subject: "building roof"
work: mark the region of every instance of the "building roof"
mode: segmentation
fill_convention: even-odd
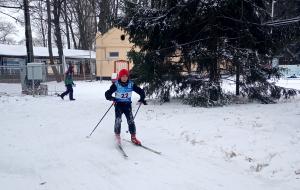
[[[130,43],[129,39],[129,35],[127,34],[122,30],[114,27],[114,28],[109,29],[107,32],[103,34],[99,33],[96,36],[96,49],[99,48],[130,48],[130,49],[135,45],[132,43]],[[125,39],[123,40],[121,40],[121,36],[124,35],[125,35]]]
[[[23,57],[27,56],[26,50],[26,46],[18,45],[10,45],[0,44],[0,56],[8,56]],[[90,51],[88,50],[67,49],[66,49],[63,50],[63,51],[66,58],[69,58],[86,59],[90,58]],[[34,55],[36,57],[49,57],[49,55],[48,48],[44,47],[33,47]],[[56,48],[52,48],[54,57],[58,57],[58,49]],[[96,59],[96,53],[93,51],[91,51],[91,57],[92,59]]]

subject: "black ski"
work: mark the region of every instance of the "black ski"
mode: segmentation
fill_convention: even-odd
[[[125,141],[133,144],[144,149],[159,155],[163,154],[162,153],[153,149],[143,145],[137,145],[126,139],[122,139]]]
[[[129,157],[128,156],[124,150],[121,144],[117,144],[117,148],[118,148],[125,159]]]

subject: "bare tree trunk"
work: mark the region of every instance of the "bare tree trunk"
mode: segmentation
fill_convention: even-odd
[[[94,19],[93,22],[94,32],[96,35],[97,31],[97,18],[96,14],[97,16],[96,11],[96,1],[95,0],[91,0],[92,9],[93,11],[92,10],[93,14],[92,15]]]
[[[48,31],[48,49],[49,55],[50,65],[54,65],[54,62],[52,48],[52,33],[51,35],[52,30],[51,15],[51,11],[50,0],[46,0],[47,8],[47,15],[48,19],[47,17]],[[58,71],[56,67],[54,66],[51,67],[55,76],[57,82],[61,82],[61,80],[62,80]]]
[[[93,45],[97,30],[96,23],[96,2],[93,0],[75,0],[72,8],[75,15],[75,20],[79,30],[79,45],[80,49],[89,50],[91,50]],[[82,74],[91,74],[91,65],[86,62],[81,66],[85,69],[81,69],[81,71],[86,72]]]
[[[41,19],[41,23],[40,21],[41,25],[42,35],[43,40],[42,38],[43,42],[43,47],[47,47],[46,38],[45,32],[44,25],[43,21]]]
[[[98,31],[99,31],[103,34],[109,30],[110,22],[111,22],[110,17],[110,13],[109,0],[101,0],[100,5],[100,12],[99,16]]]
[[[116,0],[115,5],[116,9],[115,7],[115,17],[116,19],[118,15],[119,5],[119,0]]]
[[[38,13],[40,21],[41,33],[42,37],[43,47],[46,47],[47,46],[45,30],[44,22],[43,7],[43,0],[39,0],[38,5],[39,11]]]
[[[85,31],[84,19],[83,10],[84,9],[83,7],[84,1],[78,0],[76,3],[75,8],[77,15],[77,19],[79,31],[80,37],[79,42],[81,50],[82,49],[88,49],[87,41]]]
[[[70,29],[73,42],[74,48],[77,49],[78,49],[78,47],[76,41],[75,35],[73,30],[72,23],[73,22],[69,21],[69,25]]]
[[[53,12],[54,18],[53,20],[55,28],[55,32],[54,32],[56,39],[57,49],[58,47],[59,60],[60,64],[63,64],[63,47],[61,35],[60,20],[60,19],[62,8],[61,6],[64,1],[65,0],[53,0]]]
[[[234,60],[236,61],[235,65],[236,63],[236,96],[239,96],[240,94],[240,69],[241,71],[240,66],[240,62],[239,64],[238,60]]]
[[[23,1],[24,5],[24,9],[25,27],[25,35],[26,39],[27,57],[27,63],[34,62],[33,46],[32,43],[32,34],[30,18],[29,9],[29,4],[28,0],[25,0]]]
[[[68,15],[67,10],[67,1],[65,1],[64,4],[64,15],[65,13],[64,18],[66,30],[67,43],[68,49],[71,49],[70,44],[70,35],[68,21],[67,13]]]
[[[26,46],[27,54],[27,58],[25,62],[25,66],[28,64],[26,63],[34,62],[34,56],[32,40],[32,34],[29,9],[29,4],[28,0],[23,0],[24,9],[25,27]],[[22,92],[24,93],[28,93],[29,91],[27,90],[31,88],[28,86],[30,86],[26,72],[26,68],[22,68],[21,72]]]
[[[73,43],[73,45],[74,49],[78,49],[78,48],[75,36],[73,29],[72,22],[73,24],[73,12],[74,11],[70,10],[70,7],[67,7],[68,10],[69,8],[69,12],[70,13],[65,15],[67,20],[68,20],[68,23],[71,34],[72,39]]]

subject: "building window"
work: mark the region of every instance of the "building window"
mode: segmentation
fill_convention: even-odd
[[[124,34],[120,36],[121,40],[124,41],[125,39],[125,35]]]
[[[109,58],[119,58],[119,52],[109,52]]]

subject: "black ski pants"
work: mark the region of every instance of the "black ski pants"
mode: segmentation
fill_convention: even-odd
[[[120,134],[121,132],[121,128],[122,116],[123,112],[126,117],[130,134],[135,134],[136,132],[136,127],[134,121],[133,115],[132,112],[132,108],[131,103],[129,103],[117,102],[115,106],[115,123],[114,130],[115,134]]]
[[[72,100],[73,98],[73,89],[72,84],[68,84],[70,85],[66,85],[67,90],[63,93],[60,95],[63,97],[68,94],[69,94],[69,99]]]

